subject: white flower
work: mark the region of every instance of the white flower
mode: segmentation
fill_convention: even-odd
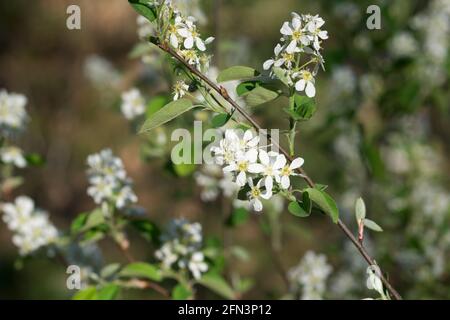
[[[93,198],[95,203],[100,204],[110,203],[114,204],[116,208],[121,209],[132,203],[137,202],[137,197],[131,188],[131,180],[128,178],[122,162],[120,158],[115,157],[110,149],[105,149],[99,153],[88,156],[87,161],[89,167],[87,171],[90,185],[87,190],[87,193]]]
[[[300,92],[305,90],[306,95],[311,98],[315,96],[316,92],[315,86],[314,83],[314,77],[312,73],[310,71],[306,70],[302,70],[297,74],[295,74],[295,76],[299,76],[300,80],[297,81],[295,85],[296,90]]]
[[[33,200],[28,197],[24,196],[20,196],[15,199],[15,203],[7,203],[2,205],[2,210],[4,213],[3,217],[3,221],[7,224],[9,229],[13,231],[17,231],[22,226],[26,224],[29,220],[34,211],[34,204]]]
[[[304,159],[300,158],[300,157],[293,160],[290,165],[285,164],[287,162],[286,158],[282,155],[281,161],[282,165],[282,168],[279,176],[275,176],[276,179],[278,183],[280,183],[282,188],[287,190],[290,186],[290,176],[294,176],[297,175],[294,171],[302,166],[304,162]]]
[[[178,29],[178,34],[185,38],[183,44],[186,49],[192,49],[195,45],[199,51],[206,51],[205,43],[207,44],[213,41],[213,38],[209,38],[204,42],[200,37],[195,24],[195,18],[191,16],[187,18],[186,17],[185,26],[186,27]]]
[[[133,88],[126,92],[122,93],[122,99],[121,110],[126,119],[131,120],[136,118],[145,113],[145,101],[141,94],[139,90],[135,88]]]
[[[172,47],[177,48],[179,47],[179,38],[181,34],[180,35],[180,30],[185,28],[182,17],[178,15],[179,16],[176,16],[174,20],[174,24],[169,25],[167,33],[169,41],[172,46]]]
[[[284,166],[286,164],[286,160],[284,156],[276,153],[268,153],[264,150],[259,150],[259,159],[261,163],[254,166],[256,173],[261,173],[265,177],[264,182],[265,187],[268,191],[272,191],[273,185],[273,179],[280,179],[281,170]]]
[[[136,203],[138,199],[136,195],[130,186],[127,185],[120,189],[116,196],[116,207],[120,209],[121,209],[132,203]]]
[[[54,242],[58,235],[58,231],[50,222],[46,213],[40,210],[35,209],[33,200],[25,196],[16,197],[15,203],[7,203],[2,205],[2,210],[4,213],[3,219],[8,226],[9,229],[14,232],[12,241],[19,249],[19,253],[24,256],[29,254],[44,246],[48,245]]]
[[[248,192],[248,196],[250,203],[255,211],[258,212],[262,211],[263,207],[263,205],[260,199],[264,199],[269,200],[272,196],[272,191],[270,190],[266,190],[266,193],[263,193],[261,189],[263,185],[263,179],[259,180],[255,186],[252,179],[248,179],[248,183],[250,187],[250,191]]]
[[[28,116],[26,111],[25,106],[27,102],[27,98],[21,94],[12,93],[8,94],[7,90],[0,90],[0,129],[8,133],[12,131],[17,131],[23,129],[26,122]]]
[[[308,46],[311,40],[306,31],[307,31],[302,25],[302,19],[297,13],[292,13],[293,18],[291,23],[287,22],[284,23],[280,31],[284,36],[288,36],[290,38],[290,42],[286,49],[287,52],[291,54],[295,52],[299,45]]]
[[[176,82],[173,88],[174,97],[173,100],[175,101],[185,96],[189,89],[189,85],[187,85],[185,81],[181,80],[180,80]]]
[[[199,56],[195,50],[182,50],[181,49],[180,54],[190,65],[197,66],[197,68],[200,64],[200,58]]]
[[[244,186],[247,180],[247,173],[257,173],[258,169],[258,165],[256,163],[258,153],[256,149],[252,149],[247,151],[243,154],[238,154],[236,160],[225,167],[223,169],[224,172],[233,172],[237,174],[236,179],[236,183],[240,186]]]
[[[377,291],[381,296],[384,296],[383,284],[379,276],[378,276],[381,272],[378,266],[369,266],[366,271],[368,275],[367,284],[368,289]]]
[[[176,219],[171,221],[165,233],[161,236],[162,246],[155,253],[156,258],[161,261],[163,268],[168,269],[174,269],[177,267],[180,269],[189,270],[192,275],[195,279],[199,279],[202,273],[206,272],[208,269],[208,265],[204,260],[204,256],[200,249],[202,245],[202,226],[198,223],[190,223],[184,219]]]
[[[325,22],[322,18],[317,15],[316,16],[310,17],[310,19],[307,25],[308,30],[311,34],[313,42],[313,46],[315,50],[319,51],[321,48],[321,40],[325,40],[328,39],[328,35],[327,31],[321,30],[321,28],[325,23]]]
[[[321,254],[317,254],[312,251],[308,251],[297,266],[291,269],[288,274],[288,277],[291,282],[293,292],[298,292],[301,288],[301,298],[304,300],[315,300],[322,299],[326,288],[326,281],[332,271],[331,267],[327,262],[326,256]]]
[[[188,264],[188,267],[195,279],[199,279],[200,278],[202,273],[206,272],[208,269],[208,265],[204,261],[204,256],[202,252],[195,252],[191,257],[191,258]]]
[[[270,59],[266,61],[265,62],[263,65],[263,69],[265,70],[269,70],[274,64],[276,60],[272,59]],[[275,57],[275,59],[278,58],[278,57],[282,51],[282,46],[279,44],[278,43],[274,49]]]
[[[0,149],[0,157],[3,162],[7,164],[12,164],[19,168],[23,168],[26,167],[27,163],[22,151],[20,148],[12,146],[8,146],[10,147],[4,147]]]

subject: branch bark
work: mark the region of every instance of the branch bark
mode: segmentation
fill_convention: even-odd
[[[278,142],[272,139],[269,133],[260,126],[245,109],[242,108],[238,103],[231,99],[226,89],[218,85],[195,68],[190,65],[174,50],[166,43],[153,43],[156,45],[162,50],[177,60],[186,67],[189,71],[200,79],[212,89],[215,91],[237,111],[240,113],[243,118],[247,121],[260,133],[264,134],[271,143],[287,158],[290,163],[293,159],[288,152],[281,147]],[[339,219],[337,223],[338,226],[355,246],[366,261],[369,266],[376,264],[375,260],[371,257],[363,245],[358,242],[358,241],[343,221]],[[381,272],[380,278],[388,291],[396,300],[401,300],[402,298],[398,292],[394,288],[383,274]],[[298,172],[309,186],[313,188],[315,185],[314,181],[309,177],[303,168],[298,168]]]

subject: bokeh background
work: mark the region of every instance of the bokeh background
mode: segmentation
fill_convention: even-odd
[[[325,70],[317,78],[317,112],[312,121],[301,125],[297,150],[306,161],[305,168],[316,181],[329,185],[329,192],[338,199],[342,217],[356,230],[353,213],[354,201],[362,195],[368,207],[368,216],[382,225],[384,233],[368,234],[367,245],[404,297],[422,299],[450,299],[450,195],[449,191],[450,121],[449,97],[450,57],[450,0],[404,0],[388,1],[204,0],[200,4],[205,17],[201,33],[216,36],[214,65],[220,68],[240,64],[262,69],[262,63],[272,55],[283,21],[288,20],[291,12],[319,14],[325,19],[330,38],[324,45]],[[109,146],[122,158],[142,207],[152,220],[163,223],[175,217],[184,217],[203,223],[205,236],[220,238],[223,232],[221,199],[208,203],[201,201],[201,189],[190,174],[181,177],[168,168],[167,159],[149,156],[146,151],[148,137],[139,136],[119,111],[121,92],[137,84],[148,99],[170,90],[158,76],[158,67],[129,56],[138,41],[136,14],[125,0],[28,0],[1,1],[0,5],[0,88],[25,94],[28,98],[27,109],[31,118],[27,131],[18,142],[23,149],[44,155],[45,165],[24,170],[25,183],[14,195],[26,194],[35,199],[38,206],[48,210],[55,225],[61,230],[67,229],[75,215],[95,207],[86,193],[85,159],[88,155]],[[235,260],[230,267],[254,281],[245,298],[279,298],[288,291],[270,249],[279,240],[282,249],[275,245],[279,262],[286,271],[296,265],[308,249],[324,253],[334,270],[327,281],[327,298],[366,298],[364,263],[337,228],[321,215],[300,221],[285,211],[275,217],[252,214],[248,221],[233,231],[232,241],[247,249],[249,257]],[[65,289],[66,271],[55,261],[42,256],[17,263],[18,254],[11,241],[11,232],[0,222],[0,298],[68,298],[72,294]],[[280,112],[282,104],[276,102],[257,107],[253,112],[265,128],[287,127],[287,122]],[[72,3],[81,7],[82,30],[67,30],[66,25],[66,9]],[[382,8],[382,30],[368,30],[366,9],[372,3]],[[153,249],[132,236],[133,252],[143,260],[152,257]],[[116,248],[106,241],[101,243],[105,260],[124,260]],[[261,223],[276,223],[278,230],[276,242],[261,231]]]

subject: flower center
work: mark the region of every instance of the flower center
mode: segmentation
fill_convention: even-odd
[[[255,187],[253,187],[251,191],[251,194],[253,198],[258,198],[261,194],[261,192],[259,188]]]
[[[248,167],[248,161],[241,161],[243,162],[239,162],[238,165],[238,170],[241,171],[247,171]]]
[[[311,73],[312,72],[307,71],[303,71],[302,76],[302,78],[306,81],[310,81],[314,78],[313,77]]]
[[[303,36],[303,32],[301,30],[297,30],[293,32],[292,36],[294,40],[298,40]]]
[[[292,171],[289,166],[285,166],[281,171],[281,174],[284,176],[290,176],[292,172]]]

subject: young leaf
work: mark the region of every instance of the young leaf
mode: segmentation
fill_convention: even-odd
[[[310,210],[309,212],[304,209],[301,203],[300,203],[296,201],[292,201],[288,206],[288,210],[293,216],[304,218],[310,216]]]
[[[361,197],[357,199],[355,206],[355,210],[356,218],[358,223],[366,217],[366,209],[364,201]]]
[[[339,218],[339,211],[337,206],[335,202],[332,197],[327,194],[326,192],[318,190],[314,188],[308,188],[303,191],[308,193],[310,199],[321,209],[327,214],[331,217],[334,223],[338,223],[337,222]]]
[[[193,296],[191,295],[193,294],[191,290],[185,286],[181,284],[179,284],[173,289],[172,294],[172,298],[175,300],[186,300]]]
[[[150,1],[148,0],[128,0],[130,4],[138,13],[146,18],[151,22],[152,22],[157,19],[156,7],[152,6]]]
[[[101,277],[104,279],[108,278],[112,276],[119,271],[121,266],[120,265],[119,263],[113,263],[108,265],[107,265],[104,267],[102,269],[100,273]]]
[[[247,104],[251,107],[254,107],[271,101],[277,98],[279,95],[277,92],[273,91],[262,86],[257,86],[256,88],[251,91],[247,94],[246,95],[246,100]]]
[[[212,126],[215,128],[219,128],[223,126],[228,122],[231,117],[231,115],[227,113],[222,113],[213,117],[212,122]]]
[[[236,88],[236,92],[238,96],[242,96],[248,93],[253,90],[257,87],[261,85],[261,83],[262,82],[253,80],[254,81],[246,81],[239,84]]]
[[[148,118],[140,129],[140,133],[145,133],[150,131],[155,128],[160,126],[166,123],[184,113],[195,107],[190,100],[186,99],[179,99],[181,100],[174,101],[168,104],[153,114]]]
[[[122,277],[129,277],[146,278],[155,281],[162,281],[162,276],[160,270],[155,266],[151,264],[140,262],[135,262],[137,263],[132,263],[126,266],[119,274]]]
[[[28,165],[33,166],[41,166],[45,164],[45,162],[44,158],[40,155],[35,153],[30,153],[32,154],[27,154],[25,157],[26,160]]]
[[[207,273],[202,276],[198,281],[198,283],[211,290],[223,297],[231,300],[235,298],[235,295],[233,290],[221,276],[217,274],[213,273]]]
[[[217,78],[218,83],[235,80],[239,80],[252,78],[259,75],[259,72],[253,69],[253,68],[242,66],[234,66],[229,68],[228,68],[220,72]]]
[[[284,84],[289,87],[291,84],[290,80],[289,79],[286,75],[286,72],[282,69],[278,67],[274,67],[272,70],[276,77]]]
[[[364,226],[376,232],[382,232],[383,230],[380,226],[373,221],[368,219],[364,219]]]
[[[97,209],[88,214],[86,221],[84,225],[79,231],[85,231],[91,229],[100,225],[104,223],[105,221],[104,215],[102,211],[103,210]]]
[[[119,292],[119,286],[114,284],[108,284],[99,290],[97,294],[97,299],[100,300],[114,300],[117,296]]]
[[[177,176],[181,177],[185,177],[189,176],[195,171],[196,167],[196,165],[194,164],[187,164],[184,163],[180,164],[173,164],[173,169]]]
[[[72,298],[72,300],[96,300],[97,298],[97,290],[94,286],[90,286],[86,288],[77,292]]]
[[[296,93],[291,99],[291,107],[285,110],[294,120],[298,121],[302,121],[309,120],[314,114],[316,110],[316,106],[314,100],[314,99],[304,96],[300,95]]]
[[[74,219],[71,225],[71,232],[72,234],[76,234],[79,233],[86,223],[89,213],[81,213]]]

